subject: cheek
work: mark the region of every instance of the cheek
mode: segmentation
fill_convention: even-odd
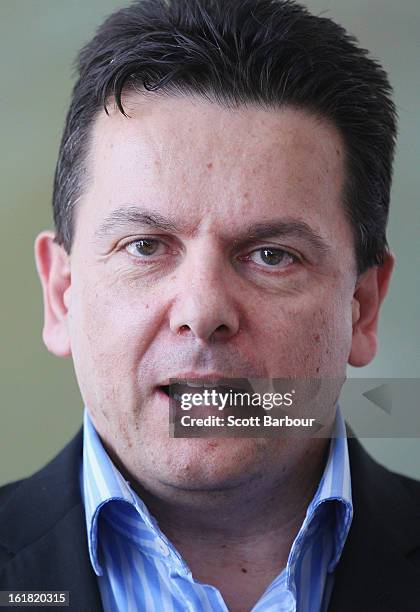
[[[138,364],[147,348],[149,336],[154,328],[154,315],[148,301],[136,298],[123,291],[100,285],[86,284],[75,293],[80,296],[77,301],[72,303],[70,336],[71,334],[72,353],[75,370],[84,401],[89,405],[101,403],[119,403],[123,399],[130,401],[130,397],[135,393],[138,381]]]
[[[341,302],[331,303],[316,308],[311,318],[307,333],[309,341],[309,347],[308,351],[312,351],[313,358],[308,360],[311,367],[311,373],[316,376],[341,377],[345,372],[351,344],[352,329],[351,318],[351,308],[345,308]]]
[[[345,300],[320,295],[317,299],[306,300],[300,299],[288,304],[284,303],[278,306],[275,315],[266,312],[264,318],[275,323],[259,327],[263,338],[261,345],[266,347],[268,363],[271,363],[271,376],[276,377],[300,377],[341,376],[345,370],[351,343],[352,326],[351,321],[351,306],[345,308]],[[260,308],[259,317],[263,314]]]

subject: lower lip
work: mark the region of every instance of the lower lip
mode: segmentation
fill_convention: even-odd
[[[167,394],[159,387],[156,387],[156,393],[160,396],[169,400],[169,398]]]

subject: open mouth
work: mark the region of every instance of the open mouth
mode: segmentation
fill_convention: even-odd
[[[234,410],[242,408],[251,408],[250,404],[253,393],[253,388],[247,379],[222,380],[216,381],[175,381],[171,384],[158,386],[159,391],[165,395],[171,402],[173,407],[180,407],[186,410],[208,407],[220,410]]]

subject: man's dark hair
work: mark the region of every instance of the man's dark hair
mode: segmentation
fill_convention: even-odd
[[[291,0],[141,0],[112,14],[98,30],[95,36],[81,51],[78,57],[78,79],[75,85],[64,131],[55,175],[53,201],[56,241],[70,253],[73,237],[74,207],[81,197],[88,177],[86,166],[93,121],[112,99],[125,115],[121,94],[134,90],[143,92],[156,91],[163,95],[197,95],[230,108],[251,104],[271,109],[287,106],[308,111],[328,121],[337,128],[344,141],[346,177],[343,193],[343,205],[354,233],[356,260],[359,274],[373,265],[380,265],[388,248],[386,234],[397,120],[396,110],[391,98],[392,90],[385,72],[357,43],[355,38],[330,19],[310,14],[307,9]]]

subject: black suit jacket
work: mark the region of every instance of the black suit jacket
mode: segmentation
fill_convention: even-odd
[[[70,443],[44,468],[31,477],[0,487],[0,590],[70,590],[70,609],[79,612],[96,612],[102,610],[96,577],[91,567],[88,553],[84,511],[80,494],[78,476],[82,450],[82,429]],[[348,438],[354,510],[354,519],[335,576],[335,581],[328,612],[420,612],[420,482],[391,472],[374,461],[355,438]]]

